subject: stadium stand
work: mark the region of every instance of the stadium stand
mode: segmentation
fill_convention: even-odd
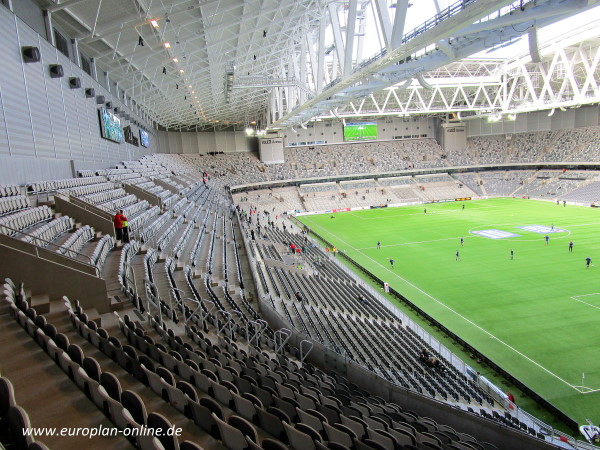
[[[10,314],[0,315],[11,331],[17,323],[25,344],[37,359],[41,350],[56,364],[49,379],[85,403],[86,414],[79,421],[109,421],[119,428],[180,425],[184,431],[177,441],[116,440],[114,446],[205,448],[233,447],[274,448],[332,445],[432,448],[492,448],[504,439],[534,448],[552,440],[547,426],[526,415],[513,416],[498,400],[481,390],[460,364],[426,338],[360,282],[286,218],[284,213],[297,210],[323,210],[485,195],[551,196],[576,202],[598,202],[597,171],[523,170],[422,174],[303,184],[233,193],[229,202],[228,186],[241,183],[264,183],[272,177],[252,155],[154,155],[122,163],[122,168],[84,172],[81,178],[30,183],[24,196],[20,187],[4,188],[2,233],[92,266],[105,281],[110,298],[105,306],[83,307],[84,299],[40,300],[22,284],[5,281],[4,294]],[[407,406],[386,401],[335,372],[323,372],[306,359],[306,344],[292,345],[288,333],[299,335],[346,359],[394,389],[402,388],[412,395]],[[358,144],[343,165],[331,164],[343,149],[342,145],[313,150],[330,156],[318,167],[306,168],[316,153],[296,152],[278,176],[361,173],[379,170],[388,145]],[[35,206],[40,192],[64,198],[71,197],[110,216],[118,209],[125,209],[133,234],[131,243],[117,244],[112,236],[68,215],[55,212],[49,204]],[[557,146],[569,145],[564,133],[519,137],[516,141],[532,147],[518,156],[498,139],[497,150],[505,153],[494,161],[537,160]],[[415,167],[427,162],[438,168],[439,148],[417,139],[396,147],[422,149],[422,154],[412,154]],[[441,412],[435,421],[410,410],[424,410],[431,400]],[[268,303],[259,303],[245,287],[254,281]],[[287,326],[288,332],[268,326],[265,317]],[[479,148],[480,161],[490,161],[491,151]],[[38,411],[29,397],[24,407]],[[150,313],[149,323],[136,319]],[[440,364],[422,357],[423,350]],[[290,253],[290,243],[302,251]],[[33,351],[27,339],[41,347]],[[452,426],[442,423],[450,416]],[[597,134],[587,131],[590,141]],[[210,178],[202,183],[205,170]]]

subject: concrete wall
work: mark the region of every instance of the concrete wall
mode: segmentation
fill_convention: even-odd
[[[56,179],[74,176],[73,169],[112,167],[123,160],[137,159],[156,150],[158,142],[157,136],[148,123],[144,126],[150,133],[150,148],[137,147],[126,143],[118,144],[101,138],[97,108],[95,98],[85,98],[85,88],[95,88],[95,95],[102,95],[116,107],[142,122],[132,110],[46,41],[44,30],[39,30],[38,15],[30,2],[13,1],[16,10],[37,28],[32,28],[5,7],[0,7],[0,61],[0,164],[0,178],[2,182],[22,184],[34,181]],[[21,46],[34,46],[40,48],[41,62],[27,64],[22,61]],[[49,69],[50,64],[61,64],[64,71],[64,78],[50,78]],[[79,89],[70,89],[68,82],[70,77],[79,77],[83,86]],[[122,125],[128,125],[129,121],[122,120]],[[138,129],[134,124],[134,133]]]
[[[183,132],[161,131],[158,134],[158,145],[161,153],[184,154],[206,154],[210,152],[222,152],[226,153],[245,152],[251,151],[251,143],[244,131],[212,132]]]
[[[51,299],[60,298],[66,294],[71,300],[79,299],[84,307],[90,308],[95,307],[101,313],[110,311],[105,281],[95,275],[95,268],[63,256],[53,251],[40,248],[28,243],[2,235],[0,235],[0,251],[3,256],[0,260],[0,273],[16,282],[23,282],[31,289],[34,294],[47,293]]]

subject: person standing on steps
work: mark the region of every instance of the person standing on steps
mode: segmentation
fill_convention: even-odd
[[[113,218],[113,222],[115,230],[116,240],[119,241],[124,242],[123,239],[123,221],[127,221],[126,217],[123,215],[123,211],[122,210],[118,210]]]

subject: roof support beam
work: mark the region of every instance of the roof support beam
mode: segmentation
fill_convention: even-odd
[[[345,54],[344,49],[344,44],[340,24],[338,14],[338,5],[335,3],[330,3],[328,6],[330,18],[334,37],[335,49],[341,68],[345,67],[344,58]]]
[[[392,31],[391,39],[390,41],[391,45],[391,49],[397,48],[402,44],[402,40],[404,33],[405,24],[409,0],[397,0],[396,11]]]
[[[352,71],[353,56],[354,50],[355,31],[357,15],[357,0],[349,0],[347,21],[346,26],[346,34],[343,69],[343,76],[348,76]]]
[[[386,0],[374,0],[378,20],[380,29],[382,34],[385,46],[388,50],[391,49],[392,24],[390,18]]]

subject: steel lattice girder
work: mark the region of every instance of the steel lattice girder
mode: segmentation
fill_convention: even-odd
[[[355,106],[365,101],[355,99],[369,98],[372,93],[375,98],[382,97],[377,92],[387,87],[423,74],[490,47],[500,46],[528,32],[533,26],[542,26],[555,22],[575,13],[599,5],[598,1],[581,2],[577,0],[545,1],[525,2],[523,9],[513,9],[474,24],[465,21],[455,27],[451,35],[447,30],[441,30],[443,23],[431,29],[431,36],[420,41],[421,47],[410,40],[397,49],[373,61],[353,74],[339,81],[298,108],[281,111],[271,111],[271,118],[275,119],[272,126],[276,128],[294,125],[322,115],[336,108],[340,108],[353,102],[349,110],[360,109]],[[445,96],[436,90],[435,95],[440,98],[439,105],[424,98],[420,106],[432,104],[438,107],[437,111],[447,111],[446,105],[452,105],[453,93]],[[425,48],[430,43],[436,47],[417,58],[406,59],[421,48]],[[420,96],[413,94],[411,101]],[[428,113],[426,108],[418,112]],[[496,2],[495,7],[499,6],[503,2]],[[439,33],[433,33],[437,28]]]
[[[447,65],[427,73],[425,79],[432,89],[427,89],[415,80],[407,86],[384,89],[355,101],[351,101],[344,107],[329,111],[320,118],[336,118],[356,116],[376,116],[414,114],[430,114],[471,111],[486,114],[509,113],[513,114],[543,109],[564,108],[600,102],[600,38],[562,47],[553,46],[552,51],[544,56],[540,63],[532,63],[520,58],[512,62],[501,60],[465,60]]]

